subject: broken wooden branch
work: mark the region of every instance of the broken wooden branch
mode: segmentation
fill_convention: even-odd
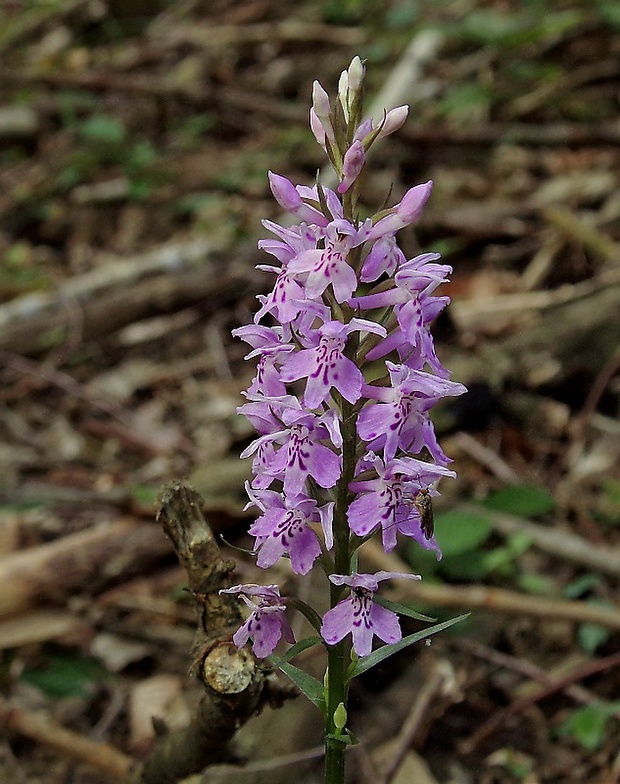
[[[291,689],[280,686],[256,660],[248,647],[238,650],[232,642],[232,634],[241,621],[238,604],[231,595],[219,593],[220,589],[230,587],[234,563],[224,559],[203,511],[203,499],[188,483],[177,480],[165,486],[161,494],[158,518],[172,541],[180,561],[188,574],[188,585],[200,614],[199,628],[205,642],[196,662],[196,668],[205,690],[192,722],[187,728],[173,732],[163,729],[158,743],[145,763],[134,771],[131,780],[134,784],[163,784],[181,779],[229,756],[229,743],[238,728],[265,706],[281,703],[295,694]]]
[[[170,553],[170,544],[154,524],[132,522],[126,519],[106,525],[102,525],[6,556],[0,562],[0,618],[39,606],[63,605],[72,593],[79,591],[94,593],[115,582],[119,582],[142,570],[150,568],[159,560]]]
[[[519,330],[505,338],[486,342],[478,351],[456,349],[450,353],[449,362],[455,377],[465,381],[483,377],[496,386],[512,378],[527,386],[535,386],[568,377],[578,371],[599,372],[614,354],[620,341],[620,275],[614,270],[594,278],[549,292],[545,291],[501,296],[475,301],[455,301],[451,307],[451,314],[461,329],[477,331],[485,324],[501,318],[512,310],[515,322],[521,316],[528,316]]]
[[[27,354],[39,352],[63,342],[75,327],[75,309],[79,309],[81,340],[100,338],[126,325],[147,317],[172,311],[199,302],[205,306],[221,307],[225,303],[236,299],[249,288],[252,275],[249,265],[231,265],[221,258],[210,241],[206,237],[168,244],[132,258],[113,259],[100,264],[96,269],[70,279],[54,291],[26,294],[0,306],[0,349]]]
[[[109,744],[92,740],[79,733],[66,729],[40,714],[25,710],[0,697],[0,724],[7,732],[20,734],[54,749],[70,759],[82,761],[116,779],[125,780],[131,769],[133,760]]]

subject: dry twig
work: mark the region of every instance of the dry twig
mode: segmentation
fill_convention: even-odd
[[[423,686],[412,704],[408,715],[396,740],[396,747],[389,765],[380,780],[382,784],[391,784],[410,748],[415,736],[428,713],[435,703],[451,689],[454,693],[454,673],[450,665],[445,661],[435,663],[429,678],[425,681]]]
[[[506,536],[521,534],[526,536],[537,547],[553,556],[580,566],[617,577],[620,577],[620,552],[615,548],[592,544],[582,537],[565,530],[559,530],[534,523],[517,516],[493,511],[474,505],[466,505],[461,507],[467,511],[482,515],[489,520],[494,529]]]
[[[586,602],[557,600],[522,594],[512,591],[480,585],[461,585],[455,586],[426,584],[422,581],[404,581],[394,592],[394,599],[403,602],[415,602],[438,607],[449,607],[470,610],[479,609],[503,614],[545,619],[566,620],[576,623],[588,623],[597,624],[612,629],[620,629],[620,611],[614,608],[599,607]],[[392,553],[386,554],[377,543],[371,540],[362,547],[361,556],[371,561],[377,568],[389,571],[404,572],[409,571],[408,566],[397,556]]]
[[[294,693],[278,686],[257,663],[249,649],[238,650],[231,642],[232,629],[238,626],[241,617],[234,597],[219,594],[220,589],[229,586],[234,563],[224,560],[211,529],[204,515],[202,497],[185,482],[171,482],[162,491],[158,518],[171,538],[180,561],[187,572],[189,587],[200,613],[200,630],[206,637],[204,649],[198,656],[197,669],[205,690],[193,720],[186,729],[163,734],[148,760],[133,773],[131,781],[137,784],[166,784],[199,771],[209,765],[223,760],[227,756],[229,742],[238,728],[267,704],[279,704]]]
[[[155,525],[126,520],[120,520],[108,525],[102,525],[9,555],[0,561],[0,618],[43,604],[47,606],[64,603],[71,592],[81,589],[95,591],[146,568],[151,568],[159,559],[170,553],[170,544]]]
[[[129,774],[133,764],[132,759],[108,744],[91,740],[76,732],[70,731],[35,713],[21,709],[0,697],[0,724],[10,732],[18,733],[58,751],[64,756],[84,762],[116,779],[125,780]]]
[[[470,736],[461,746],[462,753],[469,754],[476,748],[512,715],[519,713],[528,707],[558,691],[564,689],[568,686],[595,674],[607,671],[620,666],[620,654],[616,654],[579,666],[573,672],[549,685],[542,688],[534,694],[525,696],[514,701],[503,710],[497,711]]]

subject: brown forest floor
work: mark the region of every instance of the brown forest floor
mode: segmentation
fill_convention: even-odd
[[[324,161],[305,124],[312,82],[317,77],[329,90],[356,52],[368,61],[370,98],[389,83],[412,109],[408,123],[371,161],[366,191],[369,208],[429,177],[436,183],[430,205],[414,232],[403,232],[405,251],[438,250],[454,268],[449,312],[435,325],[439,354],[471,391],[458,406],[442,411],[436,425],[459,474],[437,509],[437,532],[446,556],[439,566],[406,549],[398,557],[426,577],[415,596],[415,607],[443,619],[470,610],[470,619],[355,685],[352,726],[363,743],[351,752],[351,776],[360,783],[382,781],[380,771],[400,760],[394,781],[421,784],[620,782],[620,682],[618,580],[620,573],[620,14],[612,2],[477,0],[416,4],[402,0],[335,1],[221,0],[5,0],[0,6],[0,726],[0,782],[96,784],[115,780],[129,759],[144,759],[153,743],[152,715],[182,727],[201,688],[190,670],[196,621],[171,544],[154,521],[155,498],[162,483],[186,476],[204,496],[209,521],[233,543],[246,546],[242,487],[247,467],[236,458],[252,433],[234,411],[252,374],[229,330],[248,321],[266,277],[254,270],[261,217],[279,217],[265,182],[268,168],[310,185]],[[234,751],[247,772],[225,766],[198,781],[319,781],[321,737],[314,709],[299,699],[252,719],[239,734]],[[243,581],[258,581],[251,560],[233,551]],[[377,568],[390,568],[378,552],[368,550]],[[277,579],[292,580],[284,565]]]

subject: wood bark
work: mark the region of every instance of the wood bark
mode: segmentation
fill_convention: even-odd
[[[37,606],[63,605],[72,593],[78,591],[95,593],[114,583],[126,580],[134,574],[148,568],[171,552],[170,544],[156,525],[145,523],[135,523],[130,520],[121,520],[107,525],[102,525],[6,556],[0,562],[0,618]]]
[[[93,270],[68,280],[54,291],[27,294],[0,306],[0,348],[14,353],[31,354],[40,352],[60,343],[77,330],[82,340],[101,338],[130,323],[151,316],[174,311],[191,304],[200,303],[205,307],[218,308],[225,303],[236,300],[249,289],[253,274],[248,265],[227,263],[206,238],[166,245],[133,258],[112,259]]]
[[[171,733],[163,728],[159,742],[144,765],[134,771],[131,780],[133,784],[167,784],[181,779],[229,756],[228,744],[239,727],[267,704],[281,704],[283,700],[296,695],[296,691],[278,685],[257,662],[248,647],[238,650],[231,641],[232,632],[238,628],[241,618],[236,598],[227,594],[221,595],[218,590],[229,586],[234,563],[224,560],[203,510],[203,499],[187,482],[175,481],[165,486],[161,494],[158,518],[172,541],[180,561],[187,573],[189,586],[200,614],[199,627],[205,638],[205,646],[196,663],[205,691],[192,722],[187,728]]]

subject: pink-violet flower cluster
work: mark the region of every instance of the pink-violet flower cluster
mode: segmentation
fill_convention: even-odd
[[[356,211],[368,150],[377,140],[397,130],[407,118],[407,106],[388,111],[379,123],[361,118],[361,88],[365,69],[357,57],[341,78],[335,106],[319,82],[315,82],[309,126],[338,174],[338,187],[296,185],[282,175],[269,172],[269,184],[276,201],[298,221],[286,226],[265,220],[263,225],[273,236],[258,243],[274,260],[259,267],[275,276],[272,292],[259,298],[260,306],[253,323],[233,331],[252,349],[246,358],[256,358],[256,372],[240,409],[258,432],[241,456],[253,458],[253,476],[246,493],[259,515],[250,528],[259,567],[270,568],[281,556],[289,557],[292,571],[305,576],[318,561],[340,593],[318,628],[325,644],[332,646],[351,633],[353,649],[361,658],[370,654],[374,634],[389,645],[402,639],[398,615],[373,601],[380,581],[413,575],[380,572],[375,575],[344,571],[358,547],[377,531],[387,552],[395,548],[400,534],[441,556],[439,545],[423,516],[422,495],[429,504],[439,478],[456,476],[437,440],[429,411],[442,399],[464,393],[465,387],[452,381],[436,355],[430,324],[449,302],[435,291],[451,272],[436,253],[423,253],[408,260],[397,244],[397,233],[417,220],[431,192],[431,181],[409,189],[396,205],[362,221]],[[261,658],[272,653],[281,637],[294,641],[284,614],[285,603],[275,586],[245,585],[228,589],[243,596],[252,613],[233,639],[239,647],[252,638],[254,653]]]

